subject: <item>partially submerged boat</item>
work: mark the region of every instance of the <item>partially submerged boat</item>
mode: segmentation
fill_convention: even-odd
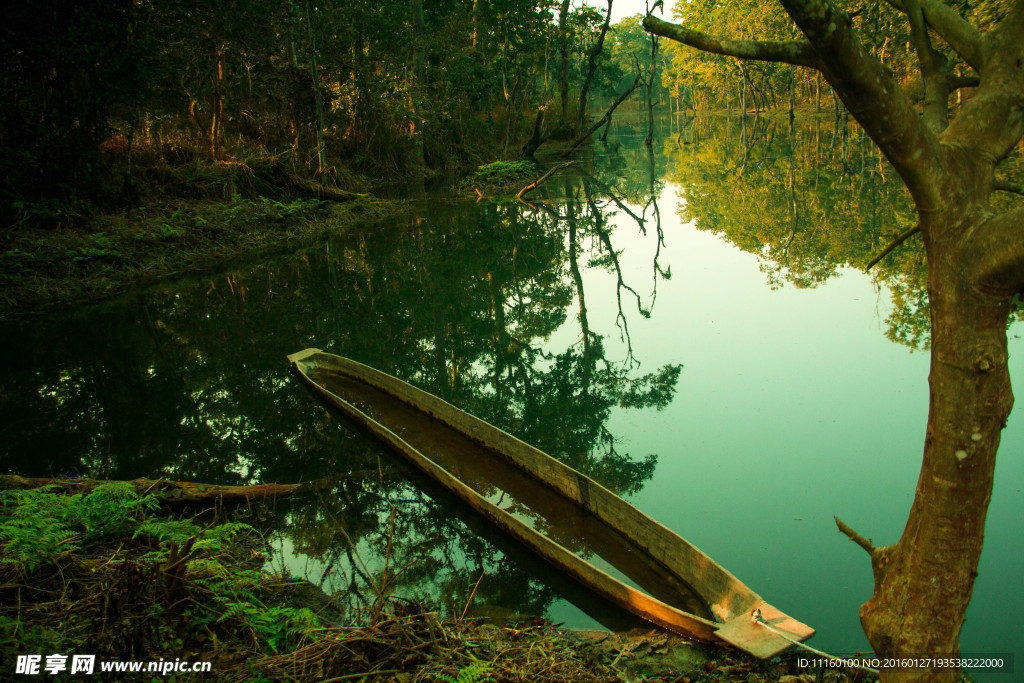
[[[779,611],[694,546],[585,475],[499,429],[406,382],[354,361],[312,348],[287,356],[299,375],[320,396],[500,528],[591,591],[651,623],[679,635],[708,643],[727,643],[760,658],[768,658],[812,636],[815,630]]]

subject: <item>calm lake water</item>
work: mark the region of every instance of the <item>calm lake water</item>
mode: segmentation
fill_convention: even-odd
[[[0,332],[0,420],[3,469],[28,475],[153,476],[221,483],[288,482],[337,474],[343,480],[329,495],[280,503],[269,535],[276,550],[272,562],[344,596],[355,610],[369,608],[380,594],[433,601],[451,612],[541,614],[572,627],[620,624],[463,510],[329,414],[289,374],[284,355],[313,345],[383,369],[450,400],[595,477],[696,545],[775,605],[818,630],[812,645],[839,654],[868,648],[856,612],[871,593],[871,570],[865,553],[835,530],[835,515],[880,545],[897,540],[909,511],[920,461],[927,407],[927,304],[919,292],[921,257],[913,246],[898,251],[869,276],[857,269],[913,220],[905,193],[859,132],[823,120],[789,128],[784,121],[704,121],[662,124],[653,154],[642,145],[643,126],[614,125],[607,143],[580,154],[579,169],[562,172],[530,197],[532,206],[497,200],[425,199],[406,220],[354,228],[306,251],[250,267],[164,286],[55,319],[6,325]],[[965,654],[1024,652],[1021,633],[1024,513],[1024,410],[1015,411],[1003,436],[981,567],[961,644]],[[1024,378],[1024,344],[1018,324],[1010,327],[1012,375]]]

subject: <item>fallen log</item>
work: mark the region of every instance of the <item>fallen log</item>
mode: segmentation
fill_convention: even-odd
[[[575,164],[575,160],[558,164],[550,169],[538,179],[521,189],[517,195],[517,199],[520,201],[524,201],[523,196],[527,193],[535,189],[556,172]]]
[[[271,498],[277,498],[331,488],[342,478],[333,476],[312,481],[293,484],[266,484],[242,486],[216,485],[193,482],[178,482],[161,479],[154,480],[142,478],[127,481],[139,495],[155,494],[163,503],[170,505],[209,504],[235,504]],[[67,494],[85,493],[111,481],[82,478],[70,479],[61,479],[49,477],[23,477],[16,475],[0,475],[0,490],[17,489],[31,489],[54,485]]]

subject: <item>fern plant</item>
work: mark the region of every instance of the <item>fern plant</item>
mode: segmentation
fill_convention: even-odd
[[[57,486],[49,486],[27,491],[0,490],[0,562],[22,564],[32,573],[40,564],[54,559],[65,552],[74,551],[107,537],[124,534],[148,512],[159,505],[153,495],[139,496],[127,482],[102,484],[89,492],[72,495],[59,495]]]
[[[459,671],[457,678],[453,678],[444,674],[435,674],[440,678],[448,683],[479,683],[485,681],[493,681],[489,674],[491,667],[490,663],[482,661],[477,661],[468,665]]]

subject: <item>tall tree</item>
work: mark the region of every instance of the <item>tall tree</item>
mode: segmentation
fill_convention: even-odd
[[[827,0],[779,0],[804,37],[779,41],[737,40],[713,36],[648,16],[643,23],[647,30],[702,50],[745,59],[787,63],[819,70],[894,167],[912,195],[927,256],[932,335],[929,412],[920,477],[905,530],[896,544],[879,547],[840,522],[840,528],[870,554],[875,580],[874,596],[861,608],[861,622],[872,645],[881,656],[958,654],[960,633],[978,567],[998,445],[1013,399],[1007,363],[1006,327],[1014,296],[1024,288],[1024,206],[999,213],[990,208],[990,194],[1010,186],[996,176],[997,166],[1024,137],[1024,0],[1014,0],[1009,10],[997,17],[989,31],[980,30],[939,0],[889,0],[907,19],[925,92],[922,116],[893,74],[867,47],[849,15]],[[954,681],[960,674],[953,669],[906,669],[882,671],[885,681]],[[949,95],[967,84],[978,88],[950,120]],[[953,65],[960,64],[973,75],[959,78]],[[940,50],[932,41],[933,32],[946,46]]]
[[[583,131],[586,118],[586,114],[588,93],[597,69],[597,59],[603,49],[605,37],[608,31],[612,10],[613,0],[607,0],[607,11],[605,19],[597,39],[587,54],[588,61],[586,74],[580,91],[575,133],[578,138]]]

